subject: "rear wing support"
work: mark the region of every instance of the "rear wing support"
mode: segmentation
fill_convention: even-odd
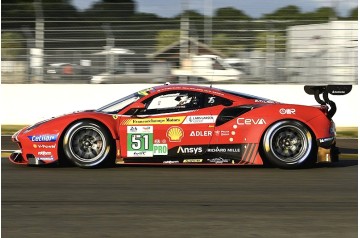
[[[327,116],[330,120],[335,114],[337,109],[335,103],[329,99],[329,94],[336,95],[345,95],[349,93],[352,89],[352,85],[316,85],[318,86],[312,85],[306,85],[304,86],[304,90],[307,94],[312,95],[314,95],[315,99],[319,104],[324,105],[328,105],[330,108]],[[322,99],[321,100],[320,95],[322,95]]]

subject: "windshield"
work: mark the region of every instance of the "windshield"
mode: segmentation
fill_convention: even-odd
[[[120,99],[115,101],[100,108],[95,111],[101,112],[110,113],[117,113],[132,103],[149,94],[151,90],[154,90],[151,88],[147,89],[145,89],[132,94]]]
[[[231,90],[219,89],[222,91],[226,93],[227,93],[237,96],[248,99],[252,99],[268,102],[273,102],[275,101],[269,100],[269,99],[256,96],[248,94],[232,91]]]

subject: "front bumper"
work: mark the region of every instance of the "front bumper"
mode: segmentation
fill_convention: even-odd
[[[318,149],[317,156],[317,163],[325,163],[338,162],[339,160],[339,156],[340,152],[338,148],[337,146],[336,148],[336,138],[334,137],[330,137],[326,138],[322,138],[317,140]]]
[[[24,157],[22,151],[20,150],[16,150],[18,151],[14,151],[9,157],[9,159],[12,163],[16,164],[31,165],[42,165],[50,163],[54,160],[52,157],[48,158],[37,158],[33,155],[32,154],[28,154],[26,158]]]
[[[22,154],[21,150],[16,150],[18,151],[14,151],[9,157],[9,159],[12,163],[19,164],[26,164],[28,163],[24,158]]]

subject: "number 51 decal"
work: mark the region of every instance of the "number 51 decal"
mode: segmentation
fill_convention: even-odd
[[[127,157],[152,157],[153,155],[153,127],[151,126],[128,126],[127,129]]]

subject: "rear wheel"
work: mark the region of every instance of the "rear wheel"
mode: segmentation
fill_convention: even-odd
[[[265,156],[271,163],[279,167],[284,168],[296,168],[304,166],[312,163],[315,159],[314,153],[313,153],[315,146],[312,134],[309,130],[303,123],[296,121],[281,121],[274,124],[268,128],[264,136],[262,144]]]
[[[70,126],[66,132],[64,136],[63,142],[63,146],[64,152],[68,159],[76,165],[83,168],[99,167],[109,163],[111,155],[112,147],[112,139],[108,132],[104,127],[97,123],[90,121],[79,121]]]

